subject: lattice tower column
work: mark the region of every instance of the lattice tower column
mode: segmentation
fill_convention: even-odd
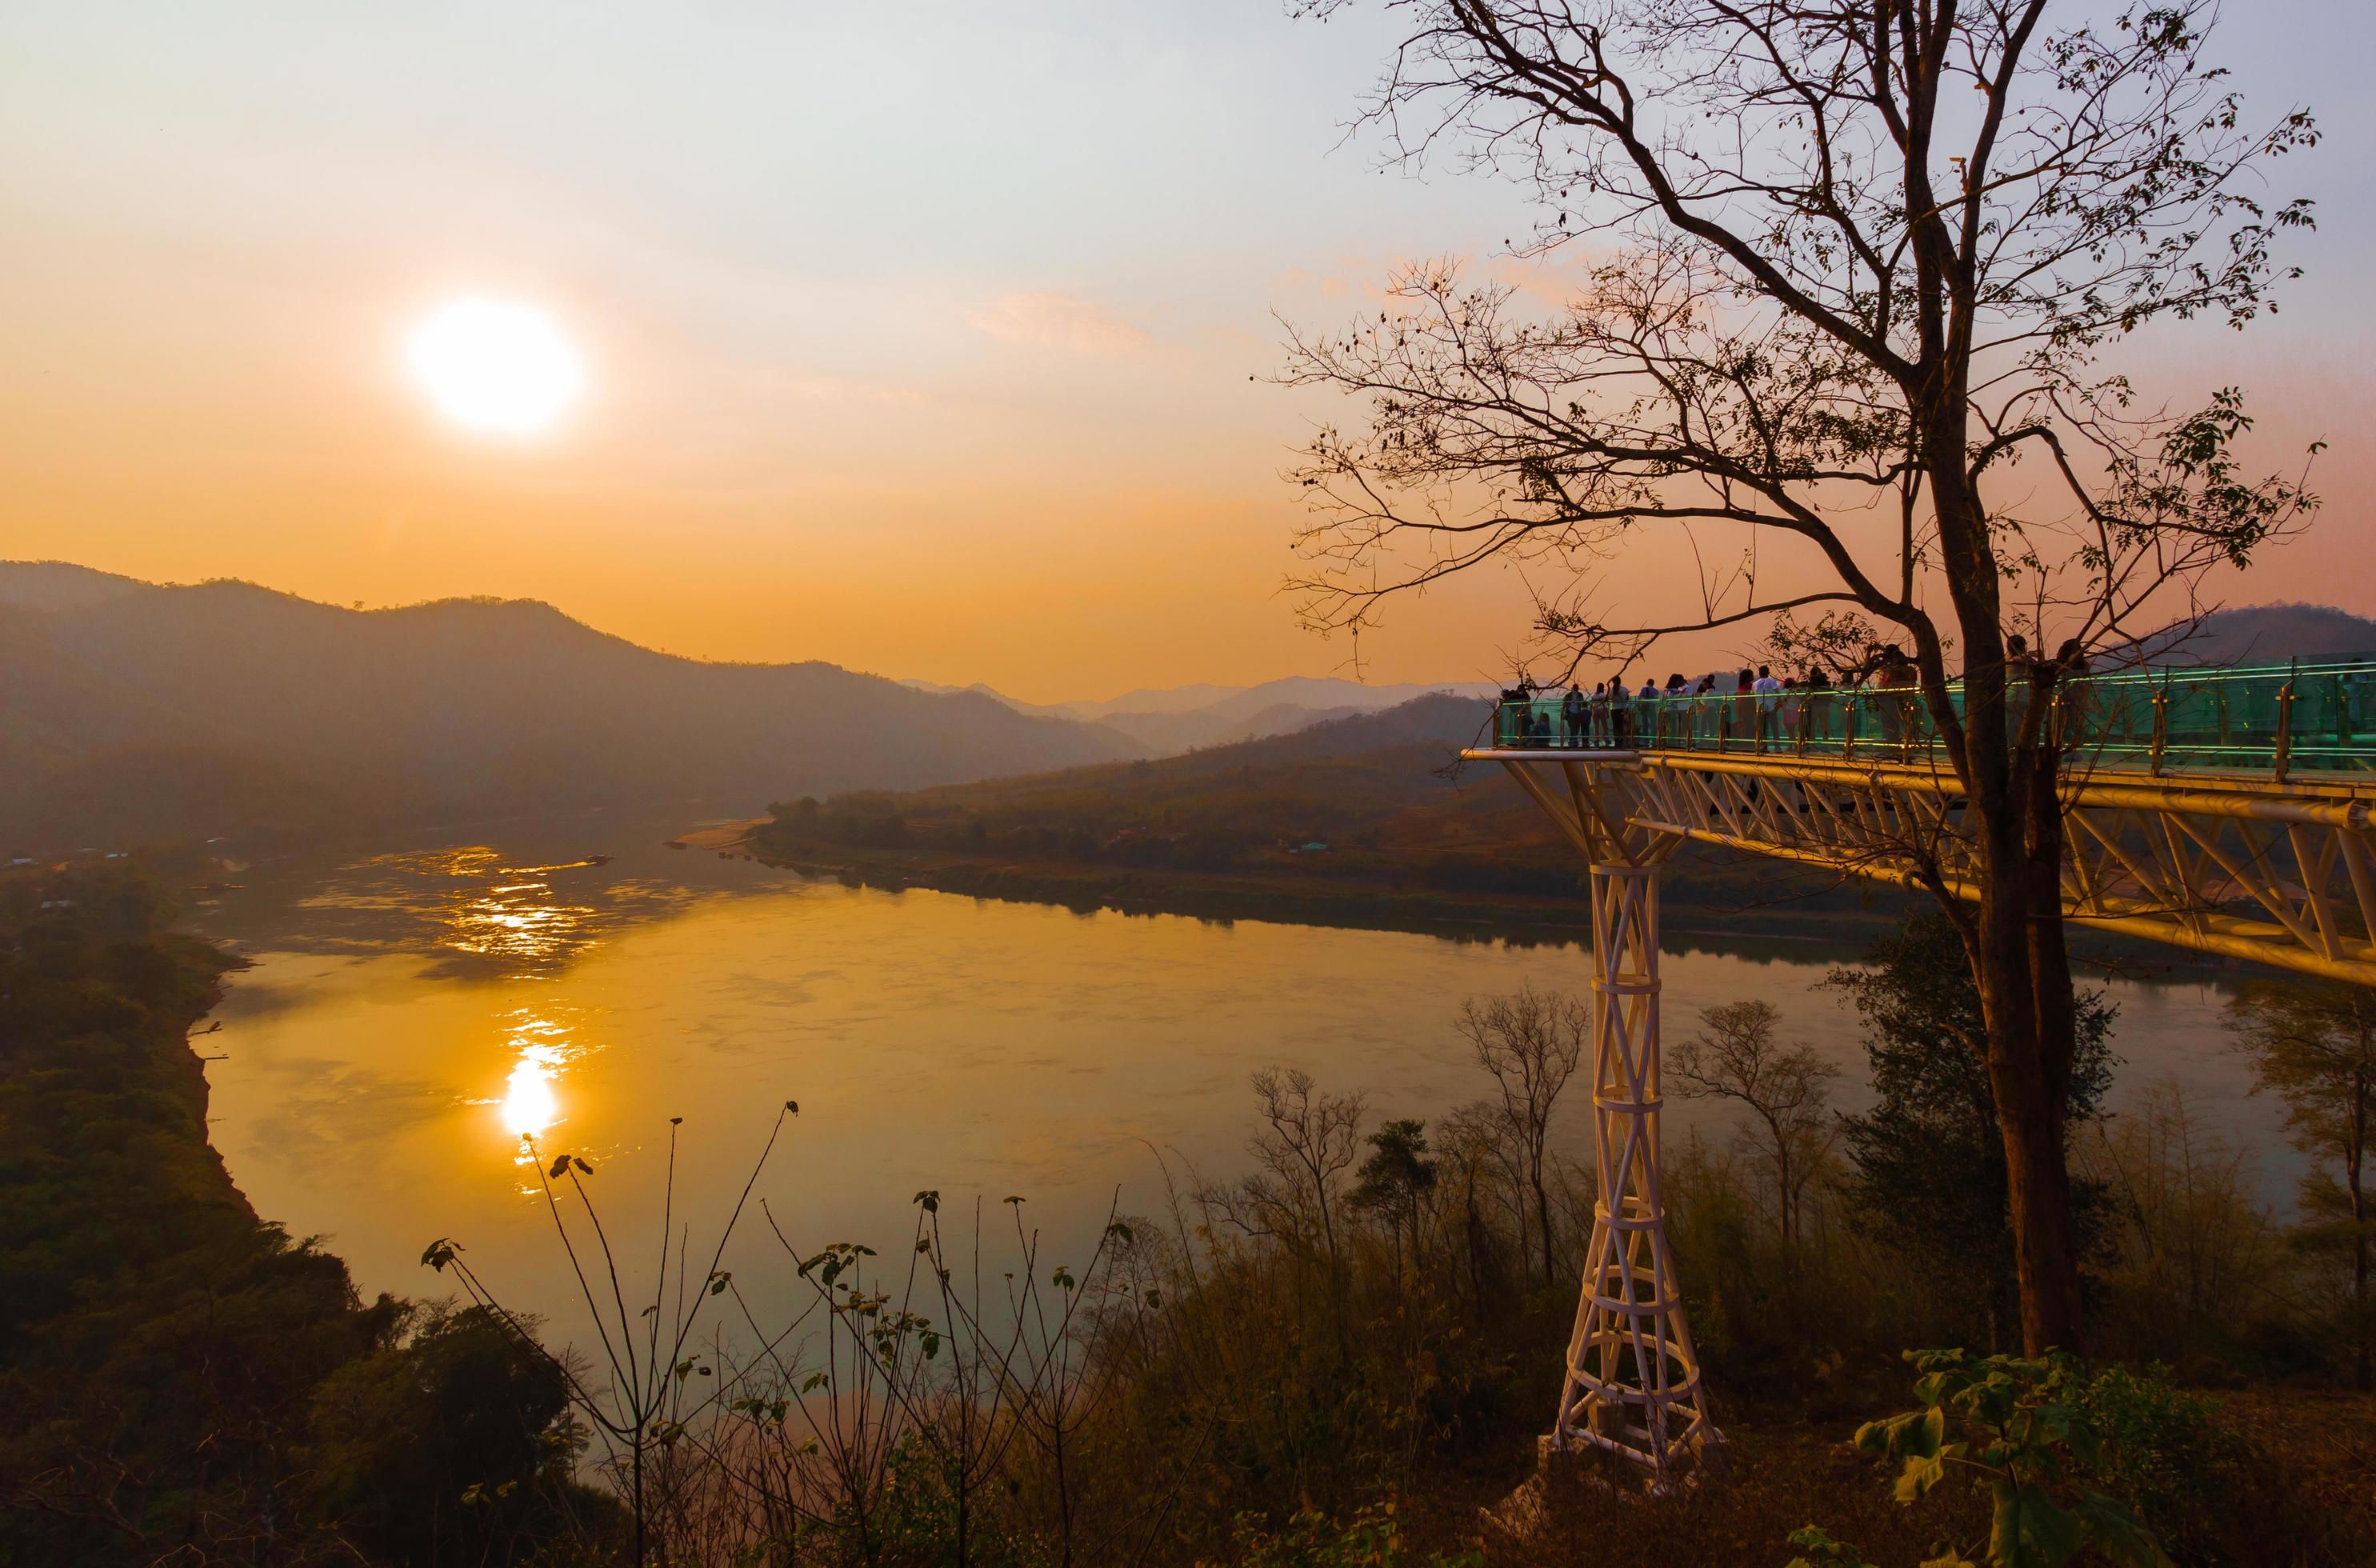
[[[1666,1229],[1659,1170],[1660,1063],[1659,1054],[1658,885],[1657,867],[1596,863],[1591,866],[1594,1106],[1598,1192],[1560,1404],[1550,1440],[1555,1448],[1587,1443],[1643,1465],[1655,1490],[1689,1479],[1723,1440],[1708,1419]]]

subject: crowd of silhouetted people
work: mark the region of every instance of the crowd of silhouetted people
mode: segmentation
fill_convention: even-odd
[[[1859,673],[1841,678],[1815,664],[1798,676],[1776,677],[1766,664],[1689,679],[1678,672],[1632,690],[1622,674],[1598,682],[1588,691],[1573,682],[1562,695],[1526,679],[1502,694],[1501,744],[1613,749],[1657,743],[1669,732],[1666,717],[1681,704],[1688,733],[1697,734],[1714,725],[1725,740],[1775,741],[1807,732],[1826,736],[1838,697],[1848,692],[1868,692],[1865,707],[1879,719],[1879,739],[1889,742],[1914,735],[1920,722],[1919,671],[1902,647],[1890,644],[1871,649]],[[2005,639],[2005,664],[2009,685],[2056,684],[2090,674],[2090,662],[2079,641],[2066,640],[2050,659],[2030,653],[2026,637],[2014,632]]]
[[[1743,667],[1729,675],[1709,671],[1694,680],[1671,672],[1662,683],[1646,678],[1636,691],[1622,675],[1598,682],[1588,691],[1573,682],[1562,695],[1526,681],[1502,693],[1505,744],[1624,750],[1662,733],[1661,718],[1670,705],[1693,705],[1691,711],[1703,711],[1708,698],[1720,705],[1717,717],[1733,736],[1776,736],[1795,731],[1803,707],[1810,720],[1823,721],[1834,695],[1865,686],[1904,694],[1881,704],[1884,724],[1893,736],[1912,712],[1919,672],[1901,648],[1892,646],[1878,650],[1867,678],[1841,680],[1817,666],[1802,675],[1776,677],[1770,666]],[[2008,650],[2012,659],[2026,659],[2018,636]]]
[[[2096,755],[2141,765],[2233,768],[2340,767],[2367,772],[2376,760],[2376,655],[2353,655],[2250,667],[2119,663],[2098,679],[2077,641],[2065,641],[2051,657],[2032,654],[2021,635],[2005,638],[2003,719],[2014,745],[2091,746]],[[1503,692],[1495,720],[1496,746],[1586,750],[1838,748],[1896,746],[1906,756],[1929,742],[1930,708],[1918,670],[1902,647],[1871,648],[1847,676],[1812,665],[1798,675],[1777,677],[1770,665],[1632,684],[1621,674],[1592,684],[1538,685],[1529,678]],[[1949,681],[1949,700],[1962,712],[1958,681]]]

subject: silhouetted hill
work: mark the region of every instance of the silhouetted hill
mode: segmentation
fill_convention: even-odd
[[[2177,628],[2145,640],[2149,659],[2191,664],[2265,663],[2376,653],[2376,621],[2328,606],[2297,603],[2281,603],[2216,611],[2191,628]]]
[[[365,824],[635,803],[696,802],[745,811],[780,791],[915,787],[1131,755],[1140,748],[1099,726],[1028,717],[980,695],[933,695],[826,664],[711,665],[657,653],[585,626],[542,602],[456,600],[368,612],[332,607],[237,581],[163,588],[45,564],[0,565],[0,648],[10,675],[0,695],[0,841],[50,844],[101,834],[235,832],[312,822],[328,806]]]
[[[63,562],[46,561],[27,563],[0,563],[0,604],[37,610],[74,609],[134,593],[151,587],[141,580]]]

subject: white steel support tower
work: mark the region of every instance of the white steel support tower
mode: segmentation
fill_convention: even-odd
[[[1708,1416],[1667,1232],[1659,1169],[1660,1004],[1657,860],[1646,859],[1591,864],[1593,1101],[1597,1184],[1595,1215],[1551,1442],[1554,1447],[1598,1446],[1644,1466],[1652,1487],[1661,1489],[1691,1476],[1722,1440]]]

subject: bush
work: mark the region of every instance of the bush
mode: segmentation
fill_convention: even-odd
[[[2167,1370],[2156,1365],[2138,1373],[2113,1365],[2097,1371],[2079,1390],[2074,1404],[2103,1440],[2103,1455],[2095,1469],[2107,1489],[2128,1500],[2149,1528],[2181,1561],[2241,1561],[2230,1538],[2239,1501],[2251,1485],[2253,1466],[2249,1446],[2223,1420],[2217,1403],[2182,1391],[2167,1381]]]
[[[1479,1568],[1484,1559],[1471,1550],[1450,1556],[1438,1552],[1417,1557],[1406,1542],[1392,1499],[1358,1509],[1350,1519],[1340,1523],[1313,1510],[1301,1510],[1276,1534],[1265,1529],[1257,1515],[1241,1515],[1238,1520],[1235,1562],[1242,1568]]]

